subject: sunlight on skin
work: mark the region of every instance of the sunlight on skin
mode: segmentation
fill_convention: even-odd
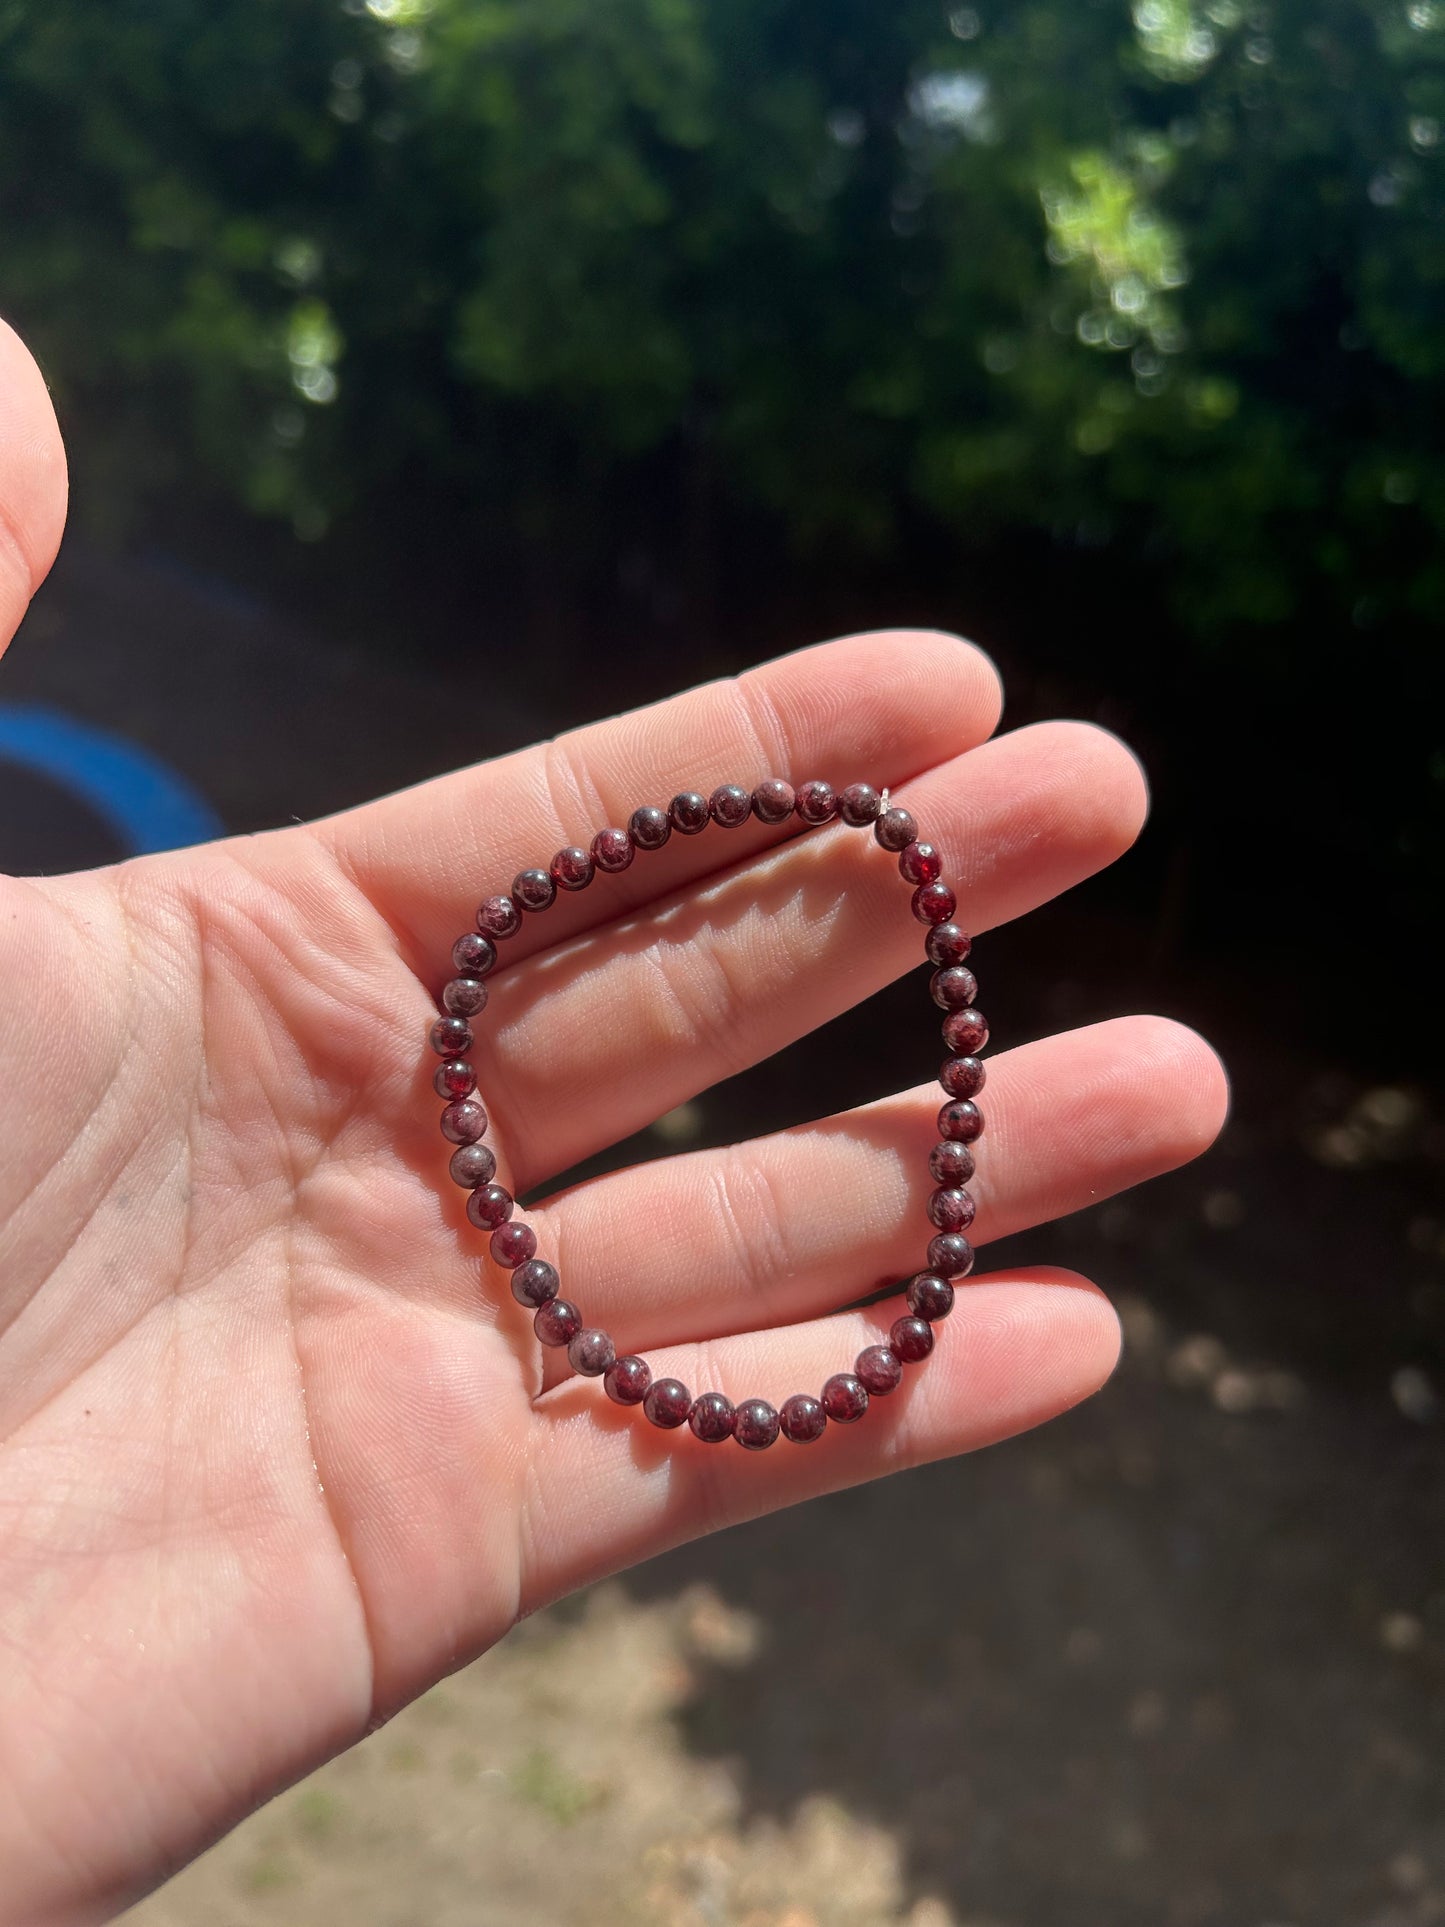
[[[999,716],[998,679],[981,653],[950,637],[905,632],[845,639],[309,827],[231,841],[72,878],[0,882],[7,977],[0,1055],[11,1126],[0,1176],[0,1783],[0,1922],[89,1922],[150,1887],[252,1808],[504,1634],[520,1612],[689,1535],[1036,1424],[1098,1388],[1117,1356],[1117,1324],[1102,1296],[1068,1273],[1012,1273],[970,1286],[928,1367],[862,1425],[760,1457],[652,1434],[586,1383],[544,1391],[538,1346],[447,1183],[424,1038],[449,947],[482,890],[643,801],[768,769],[888,782],[939,838],[980,926],[1022,913],[1124,851],[1143,821],[1144,785],[1130,753],[1096,729],[1057,723],[985,744]],[[866,841],[824,831],[800,843],[756,823],[730,837],[683,840],[527,927],[494,982],[498,1025],[480,1030],[479,1069],[503,1171],[532,1184],[856,1002],[916,962],[918,933]],[[842,1312],[899,1259],[933,1094],[911,1093],[734,1151],[689,1155],[572,1190],[538,1215],[569,1257],[568,1289],[660,1347],[654,1361],[696,1383],[782,1394],[845,1365],[884,1312]],[[1048,1218],[1195,1155],[1223,1119],[1225,1082],[1207,1047],[1173,1027],[1138,1019],[1036,1044],[998,1060],[979,1193],[990,1233]],[[0,612],[7,638],[58,542],[65,468],[44,388],[13,336],[0,334]],[[716,1201],[759,1212],[786,1273],[766,1318]],[[828,1226],[866,1164],[874,1195],[853,1250]],[[667,1245],[688,1249],[691,1275],[668,1298]],[[617,1262],[629,1225],[639,1262]]]

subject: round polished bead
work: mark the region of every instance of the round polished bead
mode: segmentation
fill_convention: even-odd
[[[929,931],[925,944],[926,955],[937,967],[946,967],[963,963],[971,952],[972,940],[955,922],[937,924]]]
[[[969,1275],[976,1261],[976,1255],[968,1239],[959,1232],[940,1232],[931,1239],[926,1254],[928,1270],[949,1279]]]
[[[449,1103],[441,1114],[440,1126],[443,1136],[454,1145],[465,1145],[473,1143],[483,1136],[487,1128],[488,1118],[484,1108],[476,1099],[466,1098]]]
[[[681,835],[697,835],[706,828],[711,820],[708,799],[699,792],[682,792],[673,798],[669,812],[673,826]]]
[[[879,794],[872,786],[865,783],[856,783],[845,787],[838,800],[839,813],[845,823],[852,827],[862,827],[878,819],[882,809],[882,802]]]
[[[752,792],[751,805],[753,814],[765,824],[776,825],[786,821],[794,811],[796,799],[794,789],[780,778],[768,778],[759,783]]]
[[[507,896],[497,895],[484,900],[475,915],[479,932],[494,940],[503,940],[516,934],[521,926],[521,915],[517,905]]]
[[[567,1345],[582,1328],[581,1313],[575,1305],[559,1297],[548,1302],[538,1309],[533,1322],[535,1333],[540,1343],[549,1348],[557,1349]]]
[[[488,1000],[488,987],[479,978],[459,977],[447,982],[442,993],[442,1001],[446,1010],[452,1014],[468,1018],[484,1010]]]
[[[950,966],[935,971],[930,981],[930,992],[935,1003],[946,1011],[956,1011],[970,1006],[977,991],[977,984],[973,973],[963,966]]]
[[[938,1128],[943,1137],[971,1144],[981,1136],[984,1125],[983,1115],[975,1104],[968,1100],[955,1100],[941,1107],[937,1120]]]
[[[470,1027],[464,1018],[448,1015],[437,1020],[433,1025],[429,1034],[431,1047],[439,1055],[445,1057],[461,1057],[470,1049],[473,1039]]]
[[[850,1423],[862,1418],[868,1407],[869,1395],[866,1388],[854,1373],[844,1372],[831,1376],[822,1387],[821,1401],[828,1418],[836,1423]]]
[[[899,871],[904,880],[919,886],[936,881],[941,875],[942,861],[941,854],[935,846],[928,842],[915,840],[909,843],[899,854]]]
[[[478,932],[467,932],[457,939],[451,953],[453,967],[460,976],[484,978],[493,970],[497,961],[497,952],[492,940]]]
[[[644,1414],[650,1422],[661,1429],[675,1429],[687,1422],[693,1401],[688,1388],[676,1379],[668,1378],[654,1382],[643,1401]]]
[[[492,1183],[497,1167],[495,1155],[488,1146],[477,1143],[470,1143],[460,1147],[452,1154],[448,1168],[453,1181],[463,1188],[471,1189]]]
[[[466,1208],[468,1218],[477,1228],[490,1231],[510,1219],[514,1208],[514,1198],[505,1188],[493,1182],[472,1189]]]
[[[469,1096],[474,1091],[476,1082],[474,1067],[466,1059],[450,1058],[442,1061],[437,1067],[433,1080],[434,1088],[438,1096],[450,1101]]]
[[[556,887],[549,872],[538,868],[523,870],[514,878],[512,893],[514,901],[520,909],[532,912],[540,912],[550,907],[555,900]]]
[[[747,822],[751,814],[751,795],[738,784],[723,784],[716,788],[709,799],[709,810],[713,821],[723,828],[736,828]]]
[[[889,1344],[896,1356],[905,1363],[919,1363],[930,1354],[935,1342],[933,1330],[926,1320],[917,1316],[906,1316],[895,1320],[889,1330]]]
[[[911,910],[916,920],[927,925],[945,924],[952,916],[956,908],[956,898],[951,888],[939,880],[922,885],[914,891],[911,901]]]
[[[692,1403],[688,1417],[689,1427],[697,1438],[706,1443],[720,1443],[732,1437],[735,1429],[736,1415],[732,1402],[719,1392],[707,1392],[698,1396]]]
[[[614,1343],[607,1332],[598,1328],[583,1328],[570,1339],[567,1348],[568,1360],[574,1370],[581,1375],[595,1377],[603,1375],[612,1364],[616,1356]]]
[[[973,1221],[976,1209],[975,1201],[968,1191],[960,1187],[941,1187],[932,1191],[927,1206],[928,1219],[941,1231],[950,1232],[966,1230]]]
[[[626,831],[610,826],[599,831],[592,840],[591,855],[596,869],[609,874],[617,874],[628,868],[634,859],[635,851],[632,840]]]
[[[514,1268],[511,1283],[512,1296],[520,1303],[538,1308],[556,1298],[559,1292],[560,1280],[556,1268],[545,1260],[533,1256]]]
[[[585,888],[592,882],[594,875],[594,863],[588,852],[576,846],[567,846],[555,854],[549,867],[549,873],[554,883],[560,888],[570,891],[578,891]]]
[[[636,849],[647,851],[659,850],[668,841],[672,831],[671,819],[667,811],[655,806],[641,806],[633,812],[629,820],[629,835]]]
[[[946,1046],[950,1051],[972,1056],[985,1047],[989,1036],[988,1024],[981,1012],[971,1007],[953,1011],[943,1024],[943,1035]]]
[[[614,1403],[624,1406],[636,1406],[645,1398],[652,1381],[651,1368],[644,1359],[635,1355],[625,1355],[615,1359],[604,1374],[604,1391]]]
[[[933,1272],[921,1272],[910,1279],[906,1292],[906,1301],[912,1314],[931,1323],[947,1317],[954,1305],[954,1289],[947,1279]]]
[[[951,1059],[944,1067],[945,1075],[941,1073],[940,1080],[951,1097],[962,1098],[972,1097],[982,1090],[986,1081],[986,1067],[979,1058],[968,1054]]]
[[[953,1140],[942,1139],[934,1146],[929,1158],[929,1170],[936,1183],[943,1185],[958,1185],[967,1183],[975,1173],[975,1158],[968,1146]]]
[[[503,1267],[512,1270],[534,1258],[537,1244],[536,1235],[531,1226],[519,1221],[511,1221],[500,1226],[491,1234],[490,1247],[492,1258]]]
[[[783,1436],[793,1443],[813,1442],[823,1435],[827,1420],[821,1401],[809,1394],[794,1394],[784,1401],[779,1413],[780,1427]]]
[[[837,798],[831,785],[819,779],[812,779],[800,786],[796,793],[795,808],[800,820],[812,828],[830,821],[836,816],[838,808]]]
[[[780,1415],[768,1402],[760,1398],[751,1398],[742,1402],[737,1409],[734,1435],[738,1443],[746,1449],[756,1451],[768,1448],[777,1440],[780,1428]]]
[[[876,817],[873,833],[880,846],[894,853],[900,853],[915,841],[917,827],[914,819],[909,812],[901,808],[891,807]]]
[[[855,1374],[871,1396],[885,1396],[896,1389],[902,1378],[902,1365],[898,1357],[887,1345],[876,1345],[863,1349],[855,1362]]]

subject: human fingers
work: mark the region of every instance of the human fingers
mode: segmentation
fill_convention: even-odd
[[[430,975],[486,895],[507,892],[520,869],[547,865],[559,847],[587,843],[601,827],[621,826],[640,804],[667,805],[676,792],[779,775],[802,778],[869,772],[874,782],[896,784],[986,738],[997,722],[1002,697],[997,674],[982,650],[937,632],[885,631],[822,643],[641,709],[427,783],[326,820],[312,829],[396,930],[413,968]],[[641,852],[627,870],[560,899],[544,916],[529,916],[507,947],[509,964],[751,854],[790,833],[754,820],[734,831],[672,836],[659,852]]]
[[[484,1098],[500,1123],[515,1188],[525,1189],[645,1124],[691,1095],[761,1060],[923,961],[923,938],[895,859],[868,833],[836,824],[737,865],[699,891],[681,892],[566,946],[499,973],[473,1049]],[[899,793],[928,838],[937,842],[959,899],[958,921],[980,931],[1030,910],[1114,860],[1136,837],[1148,801],[1137,762],[1117,739],[1089,725],[1053,722],[1012,733],[926,771]]]
[[[924,1267],[927,1196],[937,1182],[928,1169],[943,1092],[932,1084],[845,1113],[736,1145],[643,1164],[572,1188],[535,1213],[540,1248],[561,1272],[563,1295],[580,1303],[589,1325],[605,1327],[623,1353],[823,1315]],[[987,1121],[968,1188],[978,1205],[970,1236],[976,1246],[1061,1217],[1185,1163],[1208,1147],[1224,1122],[1228,1087],[1216,1055],[1196,1033],[1167,1019],[1141,1016],[1111,1021],[1029,1044],[993,1059],[979,1102]],[[549,1382],[566,1376],[565,1355],[548,1352]]]
[[[821,1439],[799,1446],[781,1438],[766,1452],[743,1451],[733,1440],[704,1445],[686,1428],[659,1434],[638,1411],[612,1406],[598,1381],[576,1379],[548,1394],[537,1407],[531,1448],[520,1604],[527,1612],[563,1592],[653,1555],[682,1540],[836,1489],[988,1444],[1050,1419],[1098,1389],[1117,1361],[1119,1338],[1116,1315],[1097,1289],[1073,1273],[1049,1268],[983,1278],[962,1291],[952,1316],[937,1328],[935,1352],[920,1365],[908,1366],[898,1391],[874,1400],[859,1424],[828,1423]],[[673,1376],[696,1392],[719,1390],[735,1402],[759,1394],[776,1406],[793,1391],[816,1393],[830,1375],[851,1368],[858,1351],[882,1339],[898,1307],[878,1306],[811,1322],[661,1351],[651,1360],[657,1377]]]
[[[59,430],[46,386],[35,361],[13,330],[0,320],[0,653],[8,645],[32,596],[54,560],[64,523],[66,503],[66,464]]]

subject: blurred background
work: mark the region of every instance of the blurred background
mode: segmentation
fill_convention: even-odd
[[[1070,712],[1121,730],[1143,755],[1157,799],[1152,828],[1117,870],[988,943],[985,988],[997,1045],[1142,1006],[1194,1021],[1221,1047],[1237,1086],[1230,1130],[1201,1166],[990,1254],[1088,1268],[1122,1305],[1128,1359],[1102,1398],[1030,1439],[727,1534],[547,1614],[239,1831],[132,1915],[136,1927],[633,1923],[666,1927],[1408,1927],[1445,1920],[1445,1216],[1439,958],[1430,910],[1445,871],[1445,327],[1445,0],[981,0],[105,0],[0,0],[0,302],[51,380],[75,477],[68,543],[0,678],[0,863],[35,872],[316,814],[850,627],[919,622],[974,635],[1006,673],[1009,724]],[[908,984],[617,1148],[617,1161],[765,1129],[932,1074]]]

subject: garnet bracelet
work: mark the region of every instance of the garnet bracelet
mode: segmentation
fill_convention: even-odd
[[[440,1130],[457,1148],[450,1161],[450,1176],[468,1192],[467,1217],[490,1236],[491,1256],[512,1274],[512,1295],[535,1313],[534,1330],[544,1347],[564,1348],[575,1372],[602,1379],[609,1398],[623,1406],[641,1405],[648,1421],[664,1430],[686,1425],[707,1444],[734,1438],[747,1449],[764,1450],[781,1435],[798,1444],[819,1439],[829,1419],[846,1424],[863,1417],[871,1398],[895,1391],[906,1365],[920,1362],[934,1349],[934,1325],[952,1310],[955,1280],[971,1272],[975,1254],[965,1235],[976,1209],[966,1185],[976,1169],[971,1146],[983,1130],[983,1117],[974,1100],[986,1081],[978,1053],[987,1042],[988,1026],[974,1004],[976,980],[965,964],[972,940],[953,920],[956,896],[941,879],[941,858],[935,846],[919,839],[913,817],[867,784],[855,783],[836,794],[827,782],[809,781],[797,789],[773,777],[751,790],[727,783],[711,793],[681,792],[666,809],[646,805],[633,812],[627,830],[603,828],[589,846],[560,849],[547,869],[522,870],[508,894],[489,897],[451,951],[455,976],[441,993],[444,1012],[429,1032],[432,1048],[441,1058],[434,1087],[446,1101]],[[926,1205],[935,1233],[927,1247],[927,1267],[906,1284],[907,1313],[892,1324],[887,1343],[867,1346],[849,1370],[830,1376],[818,1397],[795,1393],[778,1410],[759,1397],[734,1406],[721,1392],[692,1393],[673,1377],[655,1380],[644,1358],[618,1354],[607,1332],[585,1326],[579,1308],[561,1296],[557,1269],[537,1254],[533,1228],[513,1219],[514,1197],[495,1181],[496,1157],[481,1141],[489,1124],[466,1054],[474,1041],[470,1021],[488,1004],[486,978],[498,963],[498,945],[521,930],[524,914],[547,910],[560,890],[582,891],[599,872],[618,873],[677,834],[695,836],[710,825],[738,829],[752,817],[776,827],[795,815],[809,829],[839,818],[852,827],[872,826],[879,846],[897,855],[900,874],[913,887],[912,914],[925,926],[933,1000],[944,1010],[943,1039],[949,1054],[938,1075],[948,1099],[938,1114],[939,1139],[928,1161],[936,1185]]]

